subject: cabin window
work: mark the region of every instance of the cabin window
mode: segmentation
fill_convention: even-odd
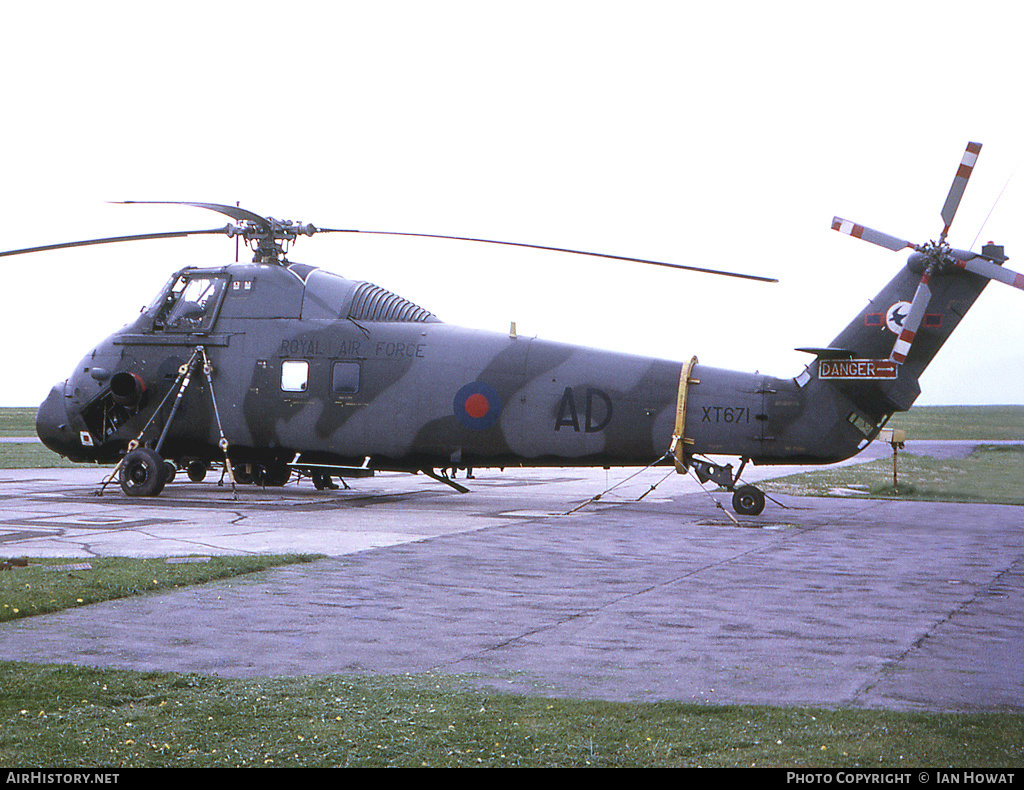
[[[304,360],[284,360],[282,363],[281,374],[281,389],[286,392],[306,392],[308,385],[309,363]]]
[[[360,371],[360,364],[357,362],[337,362],[333,364],[332,379],[332,393],[335,395],[343,395],[354,394],[359,391]]]

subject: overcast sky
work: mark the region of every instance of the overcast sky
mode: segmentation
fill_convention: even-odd
[[[328,235],[301,240],[289,257],[390,288],[454,323],[505,332],[514,319],[520,334],[712,365],[790,377],[809,360],[794,347],[826,345],[903,264],[906,257],[830,231],[833,214],[921,243],[940,234],[939,213],[968,140],[985,144],[949,240],[958,248],[992,239],[1006,245],[1010,268],[1024,272],[1024,119],[1021,77],[1022,10],[1010,2],[581,2],[288,2],[38,2],[4,6],[2,249],[121,234],[220,226],[225,218],[193,208],[108,205],[117,199],[237,202],[258,213],[326,226],[474,236],[635,256],[775,276],[771,285],[537,251],[429,240]],[[222,237],[114,245],[3,259],[0,322],[6,352],[0,405],[37,405],[96,343],[135,317],[176,268],[230,263],[235,245]],[[923,378],[921,403],[1024,403],[1024,293],[993,282]]]

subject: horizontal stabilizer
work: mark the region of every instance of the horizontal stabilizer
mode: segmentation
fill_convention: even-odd
[[[820,358],[827,359],[851,358],[856,356],[856,352],[849,349],[829,347],[821,348],[798,348],[794,350],[806,353],[812,354]]]

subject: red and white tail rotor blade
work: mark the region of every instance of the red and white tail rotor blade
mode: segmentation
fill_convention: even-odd
[[[954,265],[958,267],[974,273],[1003,283],[1019,289],[1024,290],[1024,275],[1005,268],[982,258],[975,258],[967,261],[953,260]]]
[[[969,142],[967,146],[945,202],[940,214],[945,225],[940,238],[945,239],[948,234],[950,227],[961,200],[968,181],[972,173],[979,153],[982,147],[982,143]]]
[[[931,275],[926,271],[915,293],[908,315],[904,320],[889,359],[897,364],[903,364],[906,360],[919,328],[922,322],[931,298],[931,293],[928,283]]]
[[[832,229],[894,251],[898,251],[905,248],[916,248],[915,244],[906,240],[868,228],[837,216],[833,218]]]

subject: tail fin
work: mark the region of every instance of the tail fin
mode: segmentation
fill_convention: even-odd
[[[845,356],[883,363],[885,371],[896,375],[888,381],[877,375],[859,380],[860,366],[849,365],[845,382],[836,386],[872,416],[888,417],[894,410],[908,410],[920,392],[918,379],[991,278],[1024,290],[1024,275],[1001,268],[1006,259],[1001,246],[986,244],[981,255],[951,248],[945,241],[982,147],[980,143],[968,142],[940,215],[945,225],[938,239],[921,245],[835,216],[832,229],[894,251],[909,248],[916,250],[905,267],[869,305],[833,342],[833,348],[819,350],[818,378],[843,368],[823,363],[821,358]],[[879,369],[865,362],[864,368]]]
[[[838,379],[834,382],[852,401],[874,418],[909,409],[920,393],[919,378],[986,286],[990,278],[952,267],[930,277],[927,281],[930,292],[926,310],[915,333],[904,362],[894,366],[894,378]],[[822,375],[821,360],[829,357],[862,359],[888,362],[894,355],[894,348],[906,334],[904,325],[927,264],[926,256],[916,253],[911,255],[906,265],[893,279],[833,341],[828,349],[814,349],[819,356],[817,372]],[[987,245],[981,254],[989,260],[1000,263],[1006,259],[1001,246]],[[969,260],[979,256],[963,251],[954,251],[960,260]]]

